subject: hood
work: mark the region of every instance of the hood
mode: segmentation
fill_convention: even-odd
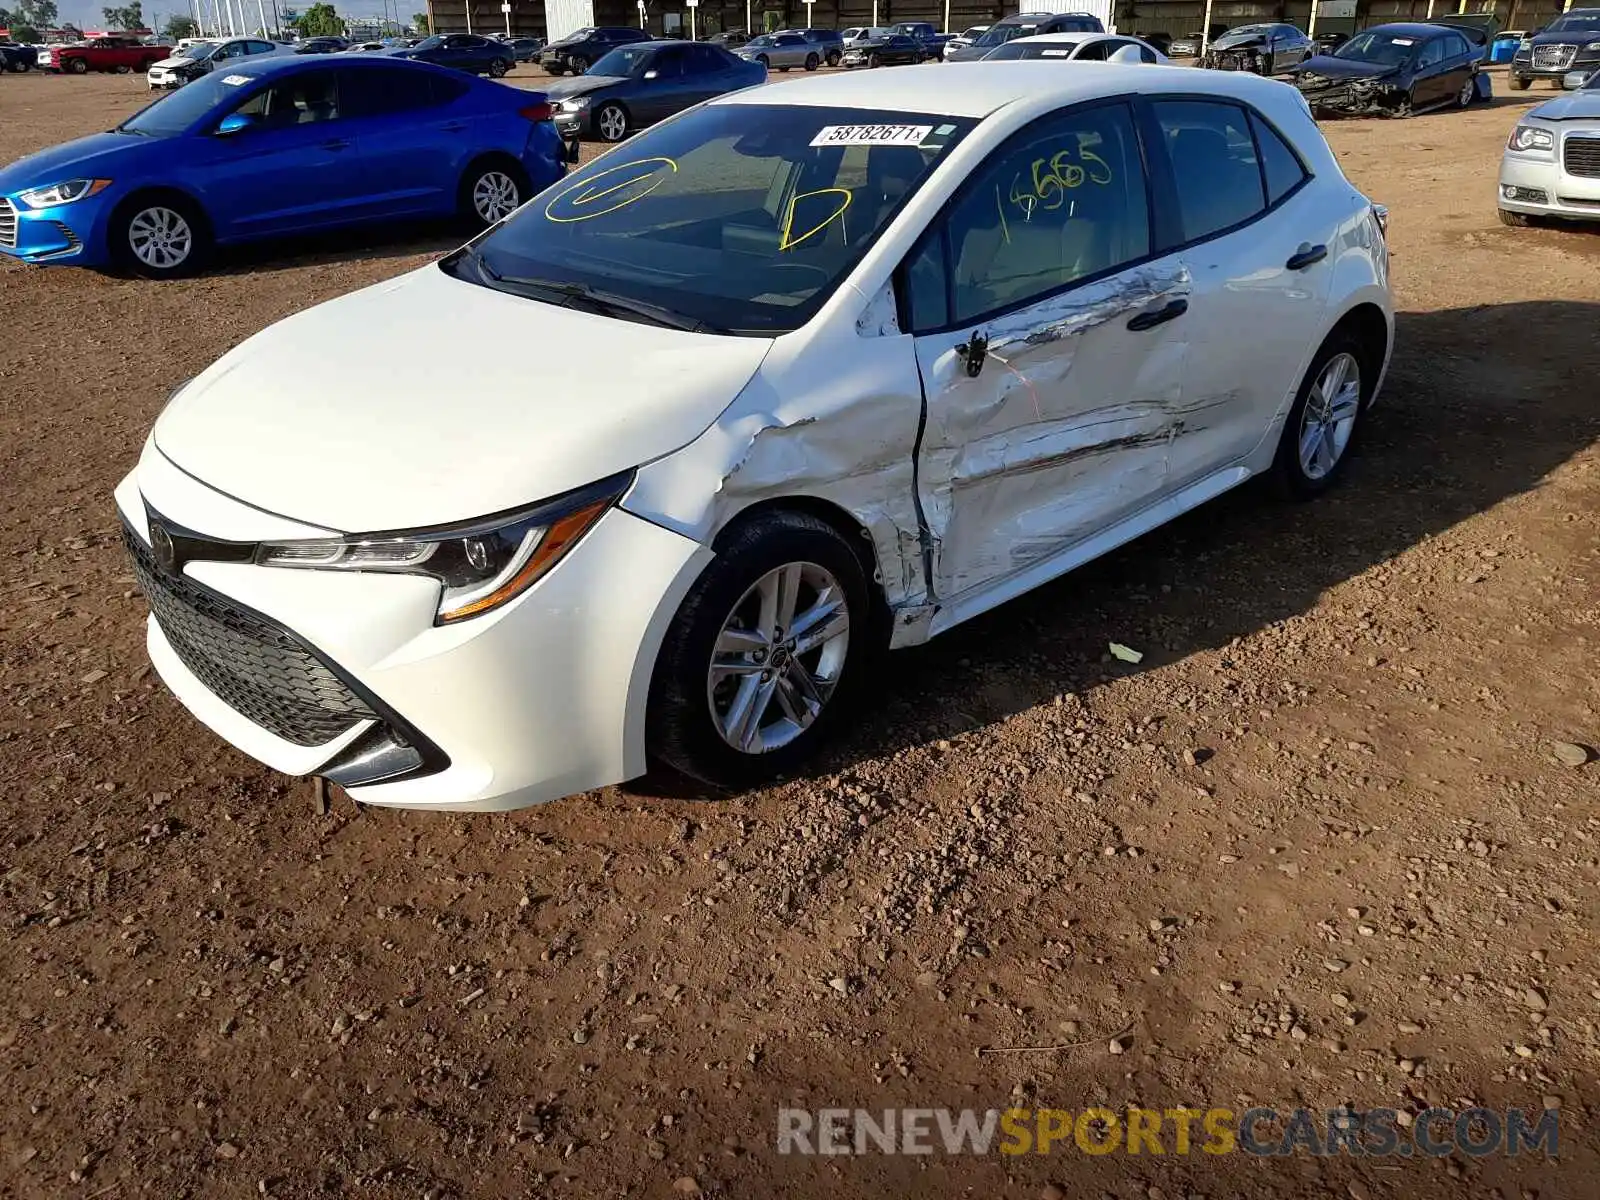
[[[1303,61],[1295,70],[1296,76],[1317,75],[1331,79],[1377,78],[1400,73],[1402,67],[1367,63],[1355,60],[1338,58],[1331,55],[1317,55]]]
[[[713,422],[751,378],[772,343],[767,339],[711,336],[643,325],[540,303],[460,281],[433,265],[298,313],[248,339],[193,380],[167,407],[156,423],[153,438],[163,454],[194,477],[263,510],[345,532],[431,527],[514,509],[644,463],[688,444]],[[367,352],[352,355],[352,336],[359,335]]]
[[[0,193],[37,187],[86,174],[114,174],[114,169],[106,164],[132,153],[136,153],[164,140],[107,132],[93,135],[55,146],[19,160],[0,170]]]
[[[1528,115],[1544,120],[1555,121],[1582,119],[1600,120],[1600,89],[1584,89],[1566,93],[1533,109]]]
[[[590,40],[590,36],[582,36],[571,35],[549,42],[544,48],[548,50],[559,49],[585,44]]]
[[[881,48],[887,45],[890,39],[886,37],[863,38],[846,45],[846,52],[853,50],[865,50]]]
[[[627,77],[586,75],[553,81],[541,89],[551,102],[578,97],[625,81]]]
[[[169,68],[183,67],[191,65],[199,60],[187,54],[181,54],[162,59],[153,65]]]
[[[1224,50],[1264,45],[1266,41],[1266,35],[1259,33],[1249,33],[1247,34],[1227,35],[1213,40],[1210,44],[1210,50]]]

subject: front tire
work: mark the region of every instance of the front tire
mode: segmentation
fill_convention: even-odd
[[[608,102],[595,112],[593,120],[593,127],[602,141],[609,143],[615,143],[624,140],[630,132],[630,122],[628,112],[620,103]]]
[[[647,717],[647,747],[652,760],[716,787],[747,787],[786,772],[811,755],[845,713],[870,650],[871,603],[863,565],[843,536],[828,524],[806,513],[766,512],[732,529],[719,538],[718,555],[686,596],[666,636],[652,678]]]
[[[457,204],[462,217],[473,229],[483,229],[507,217],[531,195],[531,187],[523,171],[509,160],[491,159],[473,165],[463,178]]]
[[[89,68],[86,59],[77,59],[69,60],[68,69],[71,73],[81,75],[87,73]]]
[[[1532,81],[1530,77],[1515,75],[1511,75],[1509,79],[1510,86],[1515,90],[1522,91],[1526,91],[1531,87]]]
[[[831,68],[838,68],[842,57],[842,53],[838,51],[830,51],[826,56],[826,64]]]
[[[869,56],[867,64],[869,68],[877,68],[882,65],[882,61],[879,55],[873,54]]]
[[[211,245],[209,227],[197,206],[183,197],[157,195],[144,198],[136,197],[122,205],[113,216],[108,231],[111,254],[116,265],[124,272],[152,279],[169,279],[185,277],[198,271],[209,256]]]
[[[1336,329],[1320,347],[1309,368],[1285,422],[1274,465],[1274,474],[1279,491],[1291,499],[1304,500],[1317,497],[1334,485],[1351,455],[1363,412],[1374,394],[1380,355],[1349,329]]]
[[[584,57],[580,55],[569,56],[567,64],[575,76],[585,74],[589,66],[589,61]]]

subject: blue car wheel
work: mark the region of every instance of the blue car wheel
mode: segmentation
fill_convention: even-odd
[[[502,220],[518,208],[533,192],[524,170],[509,158],[489,157],[474,163],[464,175],[460,189],[459,204],[462,217],[476,228],[485,228]]]
[[[125,201],[113,214],[108,229],[109,247],[115,264],[125,272],[153,279],[179,278],[193,273],[201,267],[210,250],[210,230],[199,208],[185,197],[160,193],[148,193]]]

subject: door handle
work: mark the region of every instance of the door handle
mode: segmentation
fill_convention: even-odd
[[[1188,309],[1188,299],[1178,298],[1170,301],[1162,308],[1141,312],[1128,321],[1127,328],[1133,331],[1145,331],[1182,316]]]
[[[338,138],[324,141],[321,145],[322,148],[333,150],[341,150],[349,148],[352,143],[347,139]]]
[[[970,377],[977,377],[981,372],[986,357],[988,346],[988,339],[985,334],[975,331],[966,342],[958,344],[954,349],[963,358],[965,372]]]
[[[1328,251],[1325,244],[1312,245],[1308,243],[1302,243],[1299,249],[1287,261],[1285,265],[1287,270],[1294,271],[1303,270],[1326,258]]]

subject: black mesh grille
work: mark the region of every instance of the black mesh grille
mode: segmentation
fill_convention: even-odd
[[[1581,137],[1568,135],[1564,141],[1564,166],[1567,173],[1571,175],[1591,178],[1600,177],[1600,137]]]
[[[124,536],[140,588],[147,597],[156,620],[179,659],[203,684],[237,712],[283,739],[299,746],[317,746],[331,741],[360,721],[378,718],[304,643],[293,635],[183,577],[161,572],[144,540],[125,527]]]

